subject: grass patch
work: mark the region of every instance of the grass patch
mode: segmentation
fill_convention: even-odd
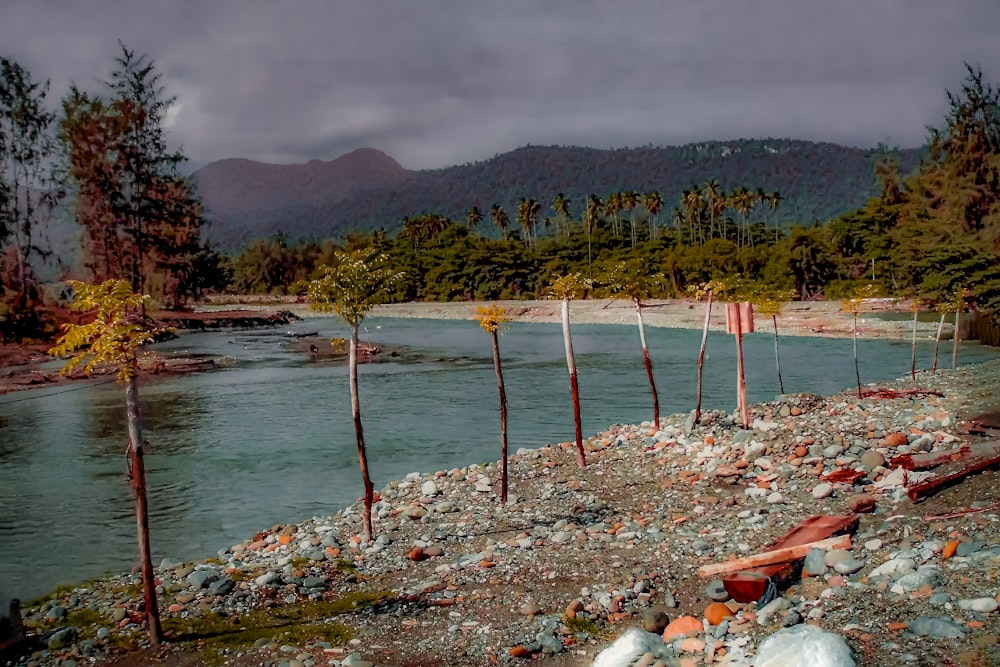
[[[232,650],[248,649],[260,640],[298,646],[322,641],[341,646],[353,638],[353,630],[331,617],[348,614],[390,598],[392,593],[378,592],[357,592],[332,600],[297,603],[259,610],[238,618],[224,617],[212,614],[196,618],[164,618],[162,624],[166,635],[179,642],[192,643],[192,650],[198,651],[209,666],[219,665]]]
[[[566,618],[561,621],[571,633],[575,634],[586,633],[593,637],[599,637],[605,630],[604,626],[591,618],[585,618],[579,615],[572,618]]]

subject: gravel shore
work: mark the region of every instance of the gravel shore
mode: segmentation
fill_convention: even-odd
[[[907,499],[906,486],[959,469],[961,462],[912,473],[890,464],[895,455],[950,450],[978,439],[960,432],[960,421],[995,406],[1000,374],[998,361],[882,385],[909,392],[894,398],[796,394],[752,408],[753,428],[743,431],[727,413],[709,412],[695,425],[689,415],[673,415],[654,424],[617,425],[586,440],[588,466],[579,470],[568,442],[518,452],[510,459],[511,501],[498,508],[498,462],[408,475],[379,490],[375,542],[362,543],[359,503],[333,516],[308,518],[294,525],[272,526],[205,561],[160,563],[160,601],[171,642],[161,651],[144,650],[137,574],[126,574],[84,584],[25,607],[25,618],[43,645],[10,665],[144,664],[309,667],[316,665],[382,666],[519,664],[537,658],[547,665],[586,665],[629,627],[646,642],[635,664],[748,666],[769,636],[816,626],[850,649],[854,665],[1000,665],[1000,508],[995,473],[983,471],[916,504]],[[802,575],[765,605],[730,601],[718,582],[698,577],[697,567],[760,551],[805,516],[859,512],[860,524],[850,549],[809,554]],[[958,507],[976,511],[949,517]]]

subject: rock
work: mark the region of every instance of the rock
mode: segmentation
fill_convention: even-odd
[[[964,637],[966,632],[963,626],[946,617],[920,617],[911,621],[907,625],[909,631],[919,636],[926,636],[938,638],[951,638],[956,639]]]
[[[764,626],[769,625],[780,612],[788,609],[792,606],[791,601],[784,597],[778,597],[767,604],[757,611],[757,620],[760,625]]]
[[[833,491],[833,484],[826,482],[822,482],[815,486],[812,491],[812,496],[816,499],[822,499],[831,495]]]
[[[851,497],[848,502],[852,512],[859,513],[865,513],[873,511],[876,508],[877,500],[875,496],[868,494],[858,494]]]
[[[981,550],[985,546],[983,543],[975,541],[968,541],[966,542],[960,542],[956,548],[955,555],[961,557],[965,557],[976,552]]]
[[[196,589],[201,589],[206,588],[211,584],[219,579],[217,572],[207,569],[200,569],[190,573],[187,577],[187,581]]]
[[[666,654],[666,647],[659,636],[636,628],[630,628],[609,646],[598,654],[593,662],[591,667],[620,667],[624,665],[633,665],[647,654],[651,654],[654,659]]]
[[[785,667],[808,664],[815,667],[857,667],[851,649],[843,637],[808,624],[778,630],[763,642],[753,663],[755,667]],[[802,659],[808,655],[808,663]]]
[[[445,554],[441,546],[435,545],[431,545],[422,550],[425,556],[430,557],[439,557]]]
[[[702,620],[693,616],[687,615],[679,617],[667,625],[662,634],[663,641],[666,642],[679,637],[685,637],[694,634],[701,633],[704,629],[704,624]]]
[[[881,539],[875,538],[864,542],[864,548],[869,551],[878,551],[882,547],[883,543]]]
[[[894,577],[914,570],[915,564],[913,560],[906,558],[894,558],[875,568],[869,575],[870,577],[887,576]]]
[[[78,635],[75,627],[65,627],[54,632],[49,638],[47,644],[48,650],[56,650],[64,648],[76,641]]]
[[[905,574],[896,581],[890,589],[894,593],[899,594],[913,592],[925,586],[933,587],[938,585],[943,581],[943,576],[939,568],[935,566],[920,566],[916,571]]]
[[[721,579],[716,579],[711,581],[706,585],[705,592],[706,596],[712,600],[718,602],[724,602],[729,600],[730,596],[725,587]]]
[[[209,591],[214,595],[220,596],[227,595],[235,589],[236,584],[232,579],[226,578],[220,579],[213,582],[209,585]]]
[[[874,469],[885,465],[886,460],[883,454],[874,450],[868,450],[863,453],[859,459],[862,467],[866,470],[870,471]]]
[[[659,607],[655,607],[644,610],[643,615],[643,627],[646,632],[653,633],[660,636],[669,623],[669,617],[664,609]]]
[[[706,645],[705,641],[697,637],[689,637],[680,641],[677,646],[680,651],[690,653],[699,653],[704,651]]]
[[[834,570],[838,573],[844,575],[852,574],[862,569],[865,565],[865,563],[852,557],[849,557],[834,564]]]
[[[908,438],[904,433],[898,432],[887,434],[884,441],[886,447],[900,447],[908,444]]]
[[[423,548],[419,546],[415,546],[409,550],[407,556],[409,560],[414,561],[419,561],[423,560],[427,557]]]
[[[519,608],[519,613],[526,616],[534,616],[542,613],[542,611],[538,604],[533,600],[529,600],[523,605]]]
[[[424,482],[421,488],[422,495],[427,496],[436,496],[439,492],[437,486],[434,481],[430,480]]]
[[[726,604],[716,602],[707,606],[704,613],[704,617],[710,626],[718,626],[727,618],[735,616]]]
[[[812,576],[819,576],[825,573],[827,568],[825,560],[825,551],[821,549],[813,549],[808,552],[805,558],[803,566],[803,571]]]
[[[985,598],[967,599],[959,600],[958,603],[959,608],[966,610],[984,613],[996,612],[1000,605],[996,599],[991,597],[983,597]]]
[[[316,576],[308,576],[303,581],[301,587],[309,589],[326,588],[327,583],[324,578]]]

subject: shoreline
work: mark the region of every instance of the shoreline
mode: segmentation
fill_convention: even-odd
[[[656,628],[658,615],[701,617],[710,599],[694,568],[757,550],[798,518],[817,512],[844,513],[859,495],[874,496],[875,514],[864,513],[855,546],[846,554],[859,568],[833,569],[793,584],[774,609],[730,603],[728,624],[663,644],[696,664],[739,664],[793,616],[845,637],[867,665],[880,665],[912,646],[920,651],[986,650],[975,642],[1000,633],[997,612],[957,611],[965,604],[996,608],[981,595],[993,586],[975,574],[1000,558],[1000,518],[994,510],[930,523],[924,517],[971,501],[987,504],[998,499],[992,476],[971,478],[919,505],[912,505],[891,481],[886,461],[893,453],[954,448],[960,439],[955,422],[983,410],[1000,385],[1000,360],[881,386],[943,390],[946,395],[905,400],[856,399],[849,390],[826,399],[805,393],[753,407],[754,428],[742,432],[724,412],[707,412],[702,424],[689,429],[684,414],[665,417],[658,432],[649,424],[617,426],[587,438],[588,469],[577,470],[568,442],[519,451],[511,459],[512,500],[504,511],[497,508],[493,489],[498,461],[449,470],[416,472],[379,490],[375,544],[361,544],[359,502],[337,514],[269,528],[203,562],[159,564],[164,615],[182,635],[189,626],[193,636],[211,614],[247,616],[254,609],[302,608],[363,597],[367,611],[344,615],[357,643],[302,640],[291,643],[300,656],[320,664],[358,664],[351,653],[380,665],[426,664],[453,665],[518,664],[519,658],[545,654],[547,666],[585,664],[628,626]],[[138,599],[121,591],[134,586],[136,575],[118,575],[58,596],[59,606],[71,610],[91,602],[107,627],[123,608],[121,636],[142,639],[139,627],[127,622]],[[918,639],[885,620],[889,607],[907,623],[949,614],[963,636]],[[934,569],[930,591],[904,586],[905,566],[894,574],[875,574],[883,565],[907,560]],[[246,662],[234,655],[223,664],[258,665],[262,657],[288,660],[282,639],[244,647]],[[830,470],[864,468],[877,456],[883,458],[853,482],[822,482]],[[957,557],[943,557],[942,550],[955,539],[969,547]],[[943,594],[958,605],[951,612],[928,601]],[[51,607],[27,610],[35,624],[47,617]],[[893,434],[904,434],[905,445],[889,443]],[[378,591],[389,591],[392,597],[376,601]]]

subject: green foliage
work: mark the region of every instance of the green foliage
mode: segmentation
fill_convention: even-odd
[[[663,296],[667,290],[667,280],[663,273],[650,272],[643,261],[637,258],[619,261],[598,279],[598,283],[604,288],[615,298],[631,299],[636,301]]]
[[[375,305],[388,302],[403,280],[404,274],[390,268],[390,257],[371,249],[362,249],[349,253],[335,252],[333,265],[321,267],[323,275],[309,284],[308,295],[310,307],[317,310],[335,312],[351,325],[357,327]]]
[[[593,281],[579,273],[574,273],[555,277],[549,285],[546,295],[551,299],[568,300],[579,299],[584,297],[589,289],[593,286]]]
[[[124,381],[136,375],[138,367],[135,351],[143,345],[153,341],[157,330],[138,320],[137,313],[149,296],[134,293],[128,282],[123,280],[109,280],[99,284],[90,284],[77,281],[69,281],[75,292],[72,308],[75,312],[94,313],[93,321],[81,325],[70,323],[63,324],[63,334],[49,353],[54,356],[61,357],[73,354],[62,369],[62,373],[66,374],[81,367],[84,373],[90,374],[96,365],[105,363],[117,366],[119,379]]]

